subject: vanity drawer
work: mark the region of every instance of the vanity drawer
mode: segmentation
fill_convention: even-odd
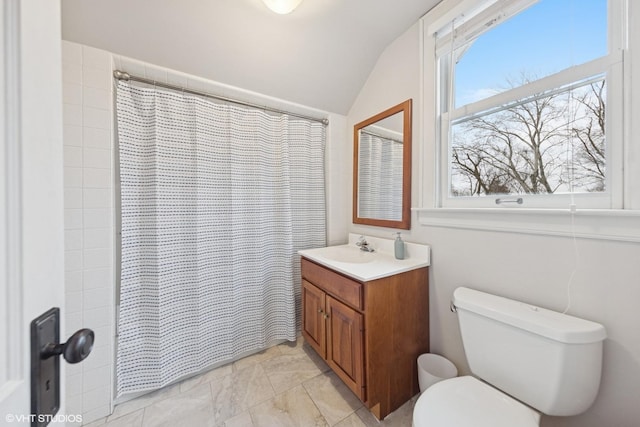
[[[353,280],[347,278],[327,268],[314,263],[302,257],[301,264],[302,277],[328,293],[357,309],[363,310],[362,284]]]

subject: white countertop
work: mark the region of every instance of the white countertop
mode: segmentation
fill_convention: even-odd
[[[394,256],[394,240],[365,236],[368,243],[375,251],[371,253],[363,251],[354,244],[359,240],[360,235],[349,233],[349,244],[298,251],[300,255],[312,261],[325,266],[352,278],[364,282],[379,279],[430,265],[430,246],[405,242],[405,259],[397,260]]]

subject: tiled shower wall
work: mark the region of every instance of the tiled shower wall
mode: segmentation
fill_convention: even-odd
[[[64,339],[80,328],[91,328],[96,334],[94,349],[84,362],[74,365],[66,364],[66,406],[68,414],[82,414],[85,423],[108,415],[111,411],[113,387],[114,321],[115,302],[113,209],[112,88],[111,78],[112,58],[108,52],[77,44],[62,41],[63,81],[65,247],[65,278],[66,306]]]

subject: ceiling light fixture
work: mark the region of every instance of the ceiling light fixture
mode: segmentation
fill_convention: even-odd
[[[262,0],[273,12],[280,14],[287,14],[291,12],[300,4],[302,0]]]

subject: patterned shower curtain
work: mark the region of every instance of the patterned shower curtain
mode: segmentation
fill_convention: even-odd
[[[400,221],[402,217],[403,175],[403,143],[388,137],[365,131],[361,131],[359,136],[358,179],[358,212],[360,217],[375,218]]]
[[[121,267],[119,327],[117,359],[117,394],[153,390],[206,368],[264,348],[277,341],[295,340],[300,321],[300,279],[298,250],[326,245],[324,171],[325,128],[321,123],[219,103],[200,97],[119,81],[117,88],[117,124],[121,189]]]

